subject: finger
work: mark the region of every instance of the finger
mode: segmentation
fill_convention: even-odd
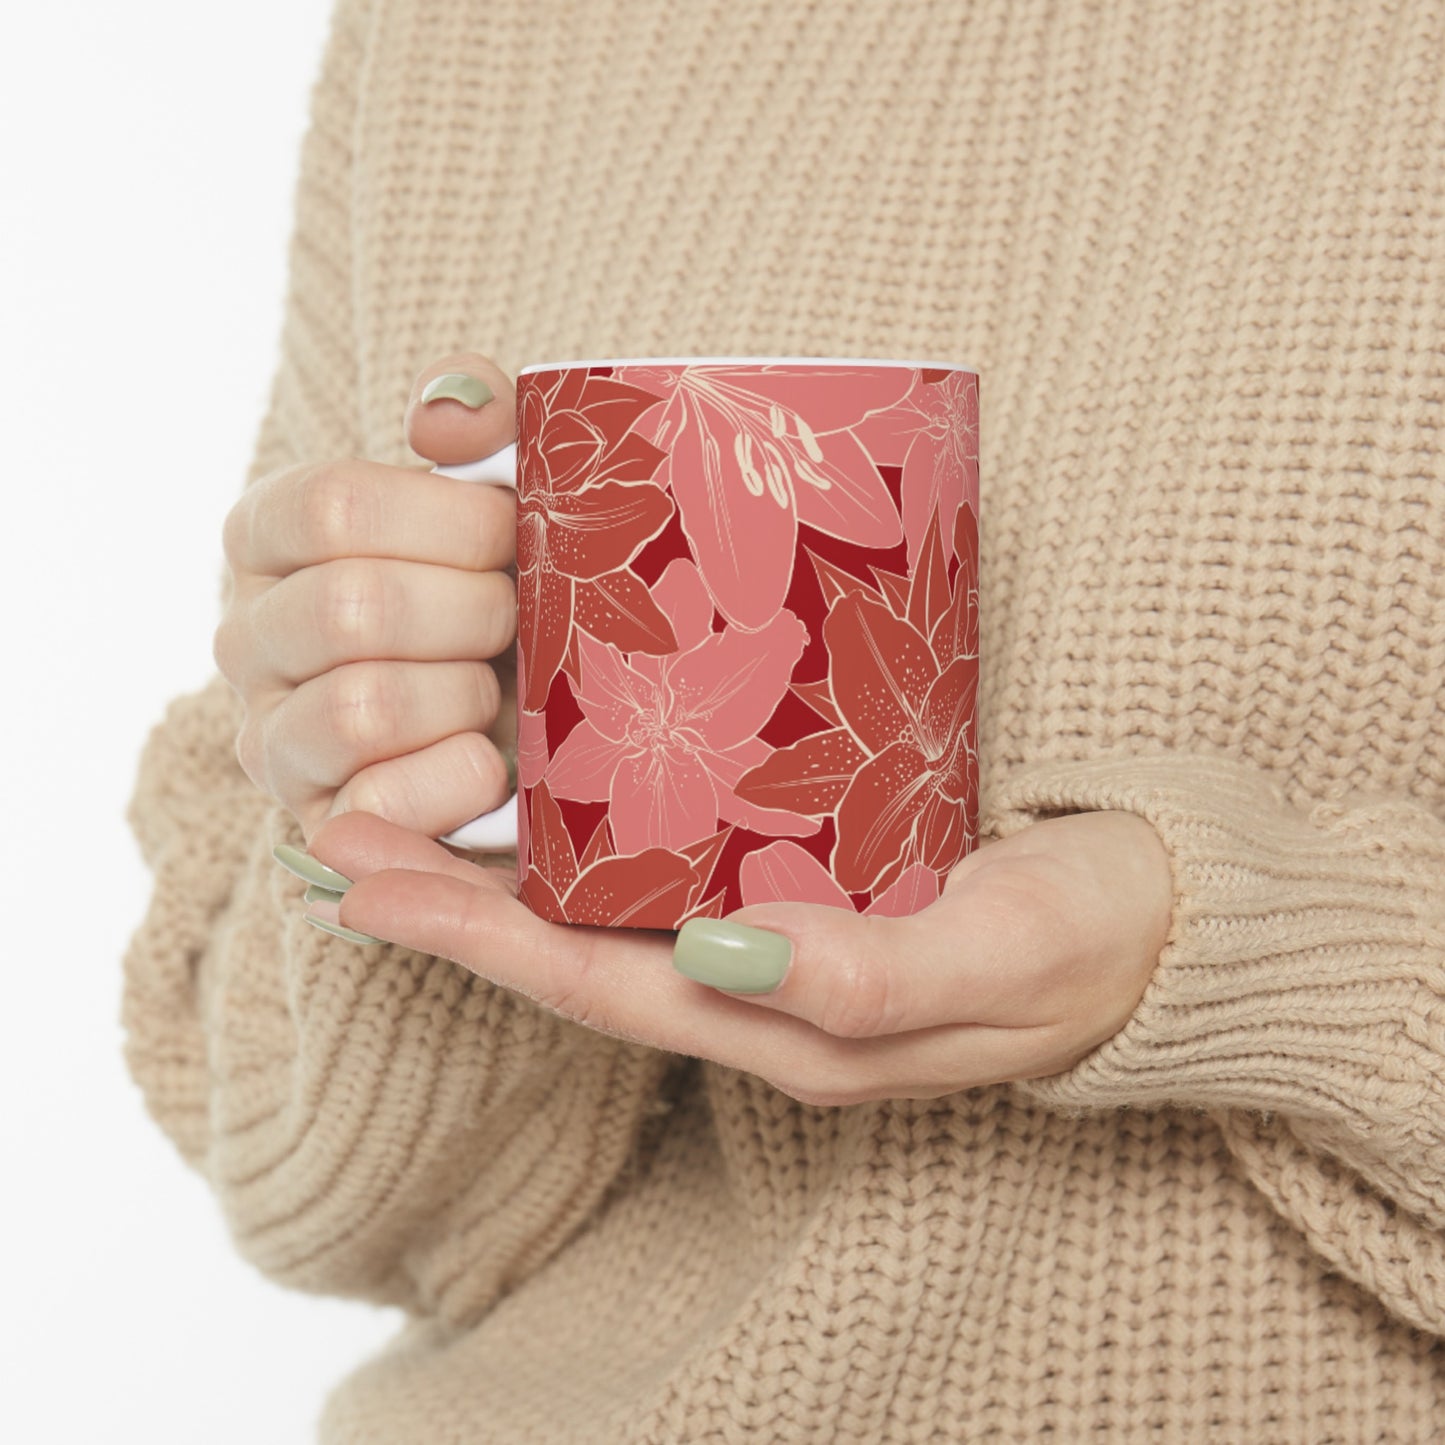
[[[417,375],[405,414],[405,431],[408,445],[419,455],[439,464],[453,464],[485,458],[516,439],[515,389],[510,379],[492,360],[473,352],[456,352],[428,366]],[[435,380],[449,378],[443,390],[457,395],[440,395],[428,402],[422,399]]]
[[[426,872],[414,841],[380,819],[357,813],[328,821],[314,838],[309,851],[323,863],[356,880],[340,901],[337,919],[343,926],[430,955],[449,958],[571,1020],[612,1036],[752,1072],[803,1102],[834,1106],[890,1097],[932,1097],[1020,1073],[1048,1054],[1048,1038],[1031,1030],[943,1027],[883,1039],[839,1039],[783,1013],[756,1010],[742,1000],[700,987],[671,969],[671,934],[550,924],[532,914],[495,872],[466,876],[448,864]]]
[[[410,872],[411,848],[399,849],[395,862],[384,858],[389,837],[369,815],[352,813],[327,821],[311,841],[312,855],[356,880],[340,902],[343,926],[429,954],[451,959],[571,1020],[611,1035],[694,1056],[759,1063],[778,1056],[779,1045],[786,1037],[817,1033],[796,1019],[760,1013],[726,997],[701,990],[670,968],[671,933],[558,925],[543,921],[515,898],[515,890],[495,880],[460,879],[454,871]],[[353,820],[367,819],[370,848],[363,865],[346,830]],[[366,873],[365,866],[381,863],[380,871]]]
[[[846,911],[777,903],[744,909],[706,927],[724,930],[716,953],[778,946],[780,936],[792,945],[787,974],[775,991],[736,995],[763,1009],[783,1009],[851,1038],[951,1022],[1004,1027],[1062,1029],[1065,1037],[1091,1047],[1118,1030],[1138,1000],[1164,941],[1156,920],[1169,917],[1168,861],[1153,851],[1157,837],[1136,854],[1142,830],[1116,828],[1113,814],[1093,813],[1043,821],[964,860],[935,904],[912,917],[860,919]],[[742,940],[729,939],[726,929],[739,923],[749,927]],[[1135,862],[1148,874],[1137,886],[1129,882]]]
[[[219,665],[236,687],[248,691],[289,687],[320,676],[343,664],[362,660],[437,661],[488,659],[503,652],[515,638],[517,619],[515,582],[502,571],[472,572],[420,563],[370,558],[349,558],[302,569],[257,593],[247,604],[230,609],[216,630],[213,650]]]
[[[360,811],[344,814],[323,824],[308,842],[308,852],[347,879],[356,880],[386,869],[405,869],[454,879],[471,886],[491,887],[497,880],[497,872],[458,856],[436,840],[381,818]]]
[[[944,913],[937,904],[913,917],[866,916],[843,908],[812,904],[764,904],[743,908],[720,920],[700,919],[688,922],[678,936],[675,965],[693,980],[733,994],[756,1007],[788,1013],[837,1038],[872,1038],[967,1021],[962,958],[949,967],[930,944],[930,934],[942,929]]]
[[[330,793],[373,764],[416,751],[457,733],[487,731],[499,703],[496,676],[485,662],[414,663],[369,661],[349,664],[302,684],[258,720],[260,751],[267,761],[266,791],[293,808],[314,806],[318,794]]]
[[[481,486],[419,469],[396,467],[367,460],[349,458],[270,473],[244,492],[225,519],[222,542],[227,559],[236,574],[281,578],[308,566],[346,557],[393,558],[475,571],[506,568],[515,558],[516,498],[510,487]]]
[[[977,1024],[1015,1028],[1047,1021],[1041,982],[1068,967],[1075,945],[1056,891],[1034,875],[1010,867],[977,867],[926,909],[906,917],[864,916],[843,909],[809,904],[763,904],[737,910],[726,919],[691,921],[679,937],[679,964],[696,980],[732,993],[756,1007],[786,1012],[840,1038],[874,1038],[944,1025]],[[786,965],[777,987],[768,988],[767,966]]]
[[[502,805],[512,792],[507,765],[496,745],[477,732],[460,733],[400,757],[388,759],[361,770],[339,790],[324,816],[328,817],[354,810],[374,815],[434,839]]]

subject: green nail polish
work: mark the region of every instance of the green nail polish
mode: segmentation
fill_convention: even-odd
[[[313,884],[307,887],[304,897],[305,903],[322,902],[339,903],[344,895],[344,890],[336,891]]]
[[[493,392],[481,379],[463,373],[448,373],[437,377],[427,384],[421,396],[422,403],[426,404],[439,399],[455,399],[474,410],[493,399]]]
[[[322,930],[349,941],[360,944],[379,943],[384,941],[366,934],[304,914],[303,919],[308,923]]]
[[[344,892],[352,886],[352,881],[314,859],[304,852],[289,845],[282,844],[273,848],[273,856],[284,868],[305,881],[335,891]]]
[[[696,918],[687,921],[679,932],[675,945],[673,963],[679,972],[704,984],[737,992],[757,993],[770,992],[782,982],[790,963],[792,948],[790,940],[776,933],[722,920]]]

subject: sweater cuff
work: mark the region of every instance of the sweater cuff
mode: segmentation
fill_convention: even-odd
[[[1420,804],[1398,799],[1316,805],[1307,813],[1290,806],[1279,783],[1249,765],[1217,757],[1172,755],[1040,764],[1005,780],[986,805],[983,830],[1002,838],[1046,817],[1101,809],[1131,812],[1152,823],[1169,854],[1173,884],[1173,916],[1165,947],[1139,1005],[1121,1030],[1061,1075],[1015,1083],[1021,1093],[1065,1113],[1125,1105],[1245,1108],[1337,1123],[1372,1134],[1445,1092],[1438,1070],[1440,1041],[1445,1035],[1445,825]]]

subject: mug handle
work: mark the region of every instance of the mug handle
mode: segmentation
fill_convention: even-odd
[[[515,792],[500,807],[458,827],[440,838],[441,842],[478,852],[500,851],[515,847],[517,843],[517,796]],[[487,457],[466,463],[434,466],[433,473],[467,481],[516,487],[516,442],[506,445]]]

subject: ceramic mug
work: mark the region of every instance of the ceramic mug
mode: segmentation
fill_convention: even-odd
[[[518,486],[518,794],[503,808],[444,837],[468,849],[517,845],[520,899],[553,922],[666,929],[765,900],[818,902],[878,914],[912,914],[935,899],[950,869],[976,845],[978,798],[978,374],[971,366],[867,359],[677,357],[578,361],[527,366],[517,376],[517,442],[488,459],[438,473]]]

